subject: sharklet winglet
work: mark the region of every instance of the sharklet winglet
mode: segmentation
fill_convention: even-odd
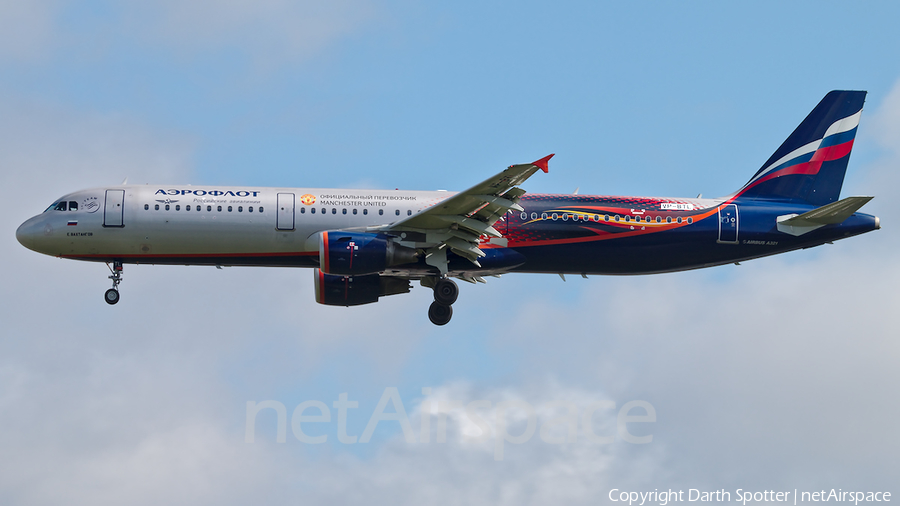
[[[551,154],[534,162],[531,164],[538,167],[546,173],[550,172],[549,171],[548,162],[556,154]]]

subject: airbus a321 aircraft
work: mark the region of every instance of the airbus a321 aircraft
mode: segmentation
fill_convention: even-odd
[[[879,218],[856,212],[873,197],[839,197],[866,94],[862,91],[831,91],[739,191],[721,198],[661,198],[528,194],[519,186],[539,170],[547,172],[550,155],[532,163],[514,165],[463,192],[152,185],[124,185],[78,191],[64,196],[17,228],[17,240],[29,249],[56,257],[108,263],[113,287],[105,292],[106,303],[117,304],[124,264],[313,267],[317,303],[350,307],[375,302],[381,297],[409,292],[415,279],[435,293],[427,315],[436,326],[449,323],[459,290],[453,278],[474,283],[510,272],[569,274],[644,274],[668,272],[727,264],[814,246],[879,229]]]

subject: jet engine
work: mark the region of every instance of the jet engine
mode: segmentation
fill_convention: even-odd
[[[346,276],[326,274],[317,268],[314,272],[315,280],[315,296],[318,303],[326,305],[339,306],[353,306],[377,302],[381,296],[384,296],[409,292],[411,288],[409,281],[405,279],[386,277],[374,274]]]
[[[415,249],[399,245],[388,238],[379,234],[333,231],[327,231],[319,233],[319,254],[320,268],[325,274],[344,275],[354,275],[379,273],[389,267],[416,262],[418,257]]]

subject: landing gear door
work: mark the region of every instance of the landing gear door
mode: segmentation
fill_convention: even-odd
[[[276,229],[279,230],[294,230],[295,226],[294,222],[295,218],[295,194],[291,193],[277,193],[277,206]]]
[[[105,195],[105,201],[103,227],[124,227],[123,221],[124,205],[125,190],[106,190]]]
[[[719,208],[718,214],[719,220],[719,230],[718,243],[733,244],[738,244],[739,216],[736,204],[729,204]]]

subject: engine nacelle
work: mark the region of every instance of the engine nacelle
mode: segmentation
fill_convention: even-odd
[[[404,279],[385,277],[375,274],[347,276],[326,274],[319,269],[315,269],[315,296],[318,303],[326,305],[341,306],[353,306],[377,302],[381,296],[384,296],[409,292],[411,288],[409,281]]]
[[[319,252],[320,268],[325,274],[346,275],[372,274],[383,271],[388,267],[416,262],[418,257],[415,249],[402,246],[386,237],[375,234],[365,233],[334,231],[328,231],[319,233]]]

